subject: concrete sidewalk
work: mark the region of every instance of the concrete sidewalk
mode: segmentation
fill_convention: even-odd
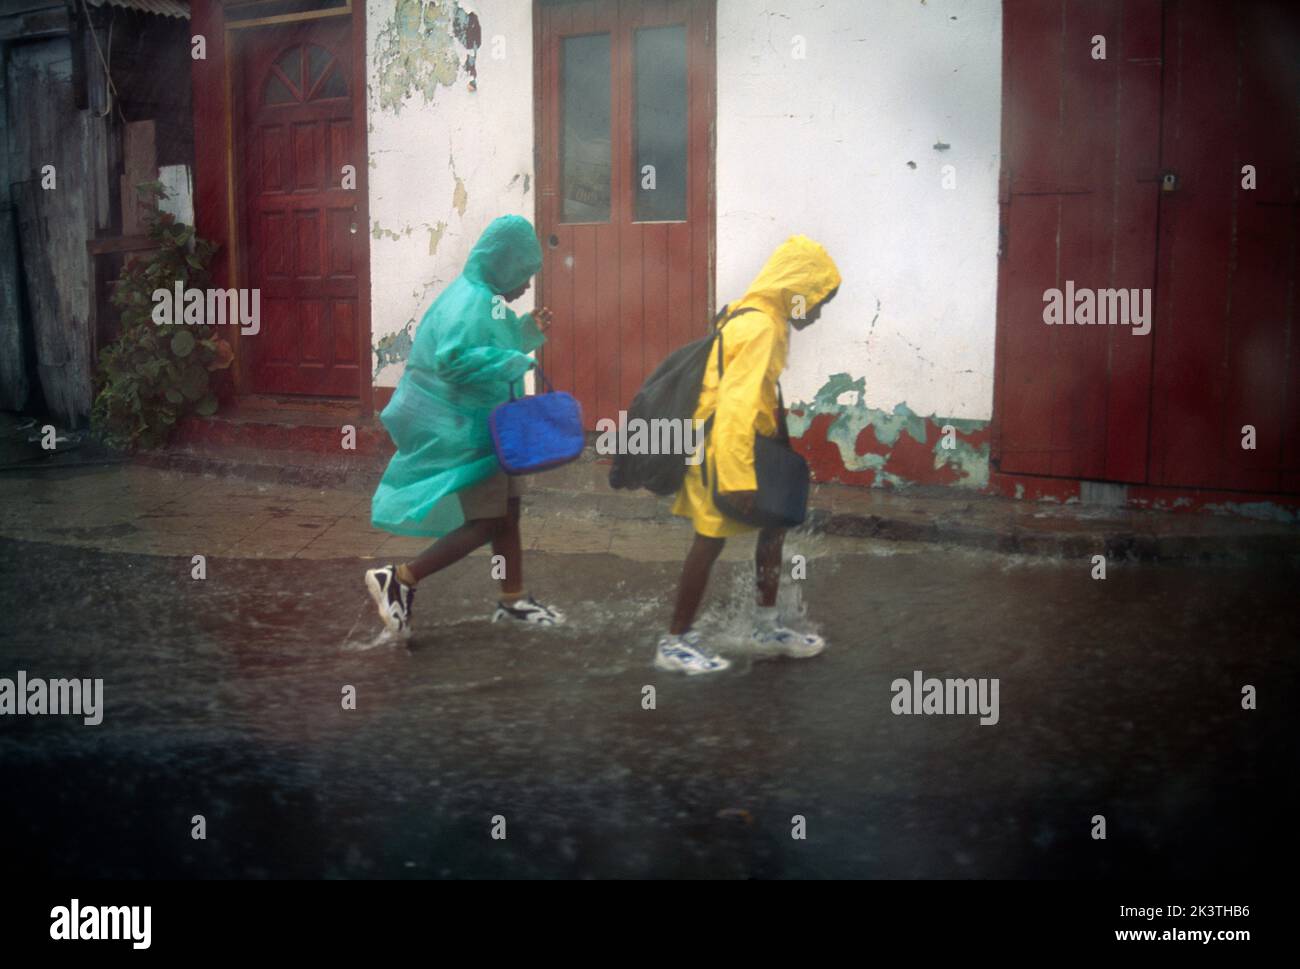
[[[41,450],[36,429],[12,415],[0,415],[0,485],[2,534],[97,548],[181,554],[198,538],[224,553],[250,557],[399,557],[424,547],[425,540],[396,538],[368,527],[368,501],[387,461],[370,434],[365,450],[325,452],[287,449],[299,429],[288,426],[283,447],[246,447],[212,442],[126,456],[109,451],[84,434],[70,434],[54,453]],[[869,539],[1068,558],[1105,554],[1111,561],[1275,561],[1300,559],[1300,523],[1197,513],[1178,513],[1007,499],[953,488],[892,490],[815,484],[805,532],[831,544]],[[670,500],[639,492],[613,491],[607,484],[609,461],[589,451],[580,461],[531,478],[525,539],[532,547],[555,551],[625,551],[656,560],[679,559],[690,539],[689,525],[669,514]],[[328,422],[321,429],[333,437],[338,429]],[[49,514],[32,515],[32,502]],[[742,554],[732,542],[727,555]]]
[[[1095,554],[1136,561],[1256,561],[1300,558],[1300,524],[1282,521],[1017,500],[949,488],[916,488],[903,492],[820,483],[813,488],[807,529],[825,536],[933,543],[1005,553],[1073,557]],[[332,455],[208,446],[200,450],[174,450],[138,455],[135,463],[171,471],[319,489],[344,489],[368,496],[376,485],[384,464],[372,455],[338,452]],[[589,451],[580,461],[531,478],[532,502],[540,508],[581,509],[586,516],[615,524],[633,521],[681,522],[669,514],[670,501],[642,492],[613,491],[607,484],[609,461]]]
[[[131,464],[55,467],[0,474],[0,537],[77,547],[102,552],[265,559],[372,559],[382,561],[411,557],[428,546],[430,539],[397,537],[369,527],[370,491],[341,484],[326,488],[251,479],[234,474],[197,473]],[[606,553],[643,562],[681,562],[692,536],[688,522],[667,515],[666,502],[622,497],[577,496],[565,491],[538,489],[525,499],[523,536],[526,549],[549,552]],[[799,544],[808,558],[859,549],[862,540],[818,535]],[[753,543],[732,542],[723,556],[731,561],[750,557]],[[472,554],[487,556],[486,547]]]

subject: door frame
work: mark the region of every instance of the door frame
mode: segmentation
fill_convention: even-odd
[[[706,256],[707,320],[711,320],[716,310],[716,255],[717,221],[716,177],[717,115],[717,64],[716,47],[717,0],[690,0],[691,5],[703,7],[705,32],[703,42],[705,59],[702,66],[707,76],[703,79],[708,125],[707,163],[705,174],[706,211],[703,216],[707,238]],[[543,7],[563,6],[570,3],[593,2],[618,6],[623,3],[647,3],[655,0],[532,0],[533,56],[533,166],[535,183],[533,221],[536,230],[540,232],[543,221],[543,197],[541,176],[544,164],[542,155],[544,142],[543,99],[546,93],[543,70],[545,52],[541,11]],[[548,293],[546,275],[544,268],[538,272],[536,288],[536,305],[543,306]],[[541,364],[549,366],[546,356],[550,344],[544,344],[537,352]],[[546,246],[546,240],[540,239],[541,245]]]
[[[235,67],[243,68],[245,49],[243,38],[255,36],[247,31],[342,17],[350,17],[351,88],[353,93],[353,129],[359,144],[359,161],[356,166],[357,219],[360,239],[357,318],[363,347],[357,399],[361,416],[372,417],[374,410],[371,316],[371,274],[369,236],[369,161],[367,125],[365,0],[349,0],[341,7],[224,23],[225,55],[223,59],[227,188],[227,269],[230,288],[241,288],[250,278],[247,260],[245,205],[244,193],[240,190],[244,151],[238,137],[244,121],[240,86],[244,78],[235,78]],[[233,371],[236,395],[252,396],[251,353],[240,353],[238,327],[231,332],[235,361]],[[300,399],[305,403],[319,398],[305,396]]]

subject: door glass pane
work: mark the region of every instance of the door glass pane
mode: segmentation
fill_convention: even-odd
[[[561,220],[565,222],[608,221],[610,216],[611,178],[611,154],[610,35],[602,34],[564,38],[562,61],[562,113],[563,122],[562,153],[563,179]]]
[[[316,100],[347,96],[347,83],[341,66],[336,63],[316,94]]]
[[[634,163],[635,221],[685,220],[687,211],[687,75],[685,27],[680,25],[637,30],[635,38],[635,100]]]
[[[267,83],[264,96],[264,103],[269,105],[289,103],[296,100],[292,92],[276,74],[270,74]]]
[[[302,65],[301,48],[295,46],[283,54],[276,64],[294,86],[302,84],[301,69]]]
[[[308,46],[309,68],[307,84],[308,91],[319,80],[325,68],[332,59],[332,55],[322,47],[315,45]]]

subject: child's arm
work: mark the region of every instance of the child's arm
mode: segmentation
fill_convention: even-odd
[[[474,384],[517,380],[534,365],[534,360],[526,354],[518,351],[483,346],[470,348],[456,347],[438,351],[435,357],[435,372],[442,379],[451,383]]]
[[[451,383],[466,384],[483,384],[517,380],[535,364],[526,352],[503,345],[501,326],[516,321],[492,319],[490,304],[486,304],[466,313],[464,318],[443,333],[433,357],[434,370],[438,377]]]
[[[550,311],[544,307],[525,314],[516,318],[517,332],[521,351],[529,352],[539,347],[545,343],[546,338],[544,334],[550,323]]]

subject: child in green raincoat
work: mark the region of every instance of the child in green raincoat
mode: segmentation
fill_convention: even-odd
[[[712,480],[734,505],[752,505],[757,486],[754,464],[754,433],[770,437],[778,435],[778,380],[785,367],[790,329],[802,330],[817,320],[824,305],[834,297],[842,280],[837,267],[823,246],[798,234],[779,245],[741,299],[728,308],[755,310],[732,317],[725,325],[723,373],[707,366],[694,417],[697,427],[713,416],[706,457],[708,479],[699,465],[689,466],[672,510],[674,514],[691,519],[696,534],[682,571],[671,627],[658,643],[655,664],[660,670],[685,672],[690,675],[723,671],[731,664],[707,649],[700,633],[692,628],[713,565],[729,537],[752,533],[755,529],[725,516],[718,508],[705,481]],[[776,603],[780,579],[784,530],[766,527],[758,532],[755,557],[757,594],[756,625],[751,637],[755,653],[803,658],[819,654],[826,644],[819,635],[796,632],[780,624]]]
[[[398,535],[441,537],[415,560],[366,571],[365,582],[385,625],[392,631],[409,635],[414,590],[418,582],[489,542],[506,563],[500,598],[492,618],[548,627],[564,622],[563,614],[536,601],[524,591],[519,523],[522,479],[505,476],[494,451],[488,420],[494,407],[523,392],[522,377],[535,364],[529,353],[543,343],[550,316],[546,308],[519,317],[505,305],[523,296],[542,263],[541,249],[531,223],[518,215],[494,219],[473,247],[463,271],[430,306],[417,329],[404,374],[380,418],[398,448],[372,499],[372,525]]]

